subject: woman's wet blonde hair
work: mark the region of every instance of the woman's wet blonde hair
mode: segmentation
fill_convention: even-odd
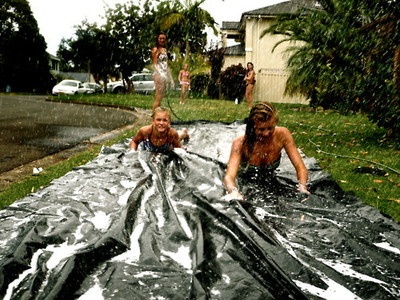
[[[262,102],[255,104],[251,109],[248,117],[247,120],[251,122],[251,123],[257,121],[266,121],[272,119],[274,119],[278,124],[279,118],[278,112],[276,109],[271,103],[267,102]]]
[[[254,127],[256,122],[265,122],[269,120],[274,120],[277,124],[279,120],[278,112],[276,109],[271,103],[267,102],[261,102],[255,104],[251,109],[248,116],[245,121],[246,122],[245,137],[243,142],[248,150],[247,153],[249,156],[251,154],[256,140],[256,135]]]

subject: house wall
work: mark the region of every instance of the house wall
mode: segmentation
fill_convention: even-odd
[[[224,58],[224,63],[222,69],[223,70],[224,70],[232,65],[238,65],[239,63],[242,64],[243,67],[246,67],[246,63],[245,58],[246,57],[242,56],[225,55]]]

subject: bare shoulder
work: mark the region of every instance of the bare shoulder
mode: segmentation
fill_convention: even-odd
[[[179,135],[176,129],[171,127],[170,127],[169,131],[169,135],[172,136],[179,136]]]
[[[150,134],[152,130],[152,125],[148,125],[141,127],[139,130],[139,132],[145,135]]]
[[[291,132],[285,127],[277,126],[275,129],[276,132],[279,136],[284,137],[291,136]]]
[[[158,55],[159,49],[157,47],[153,47],[151,51],[151,56],[154,60]]]
[[[244,135],[240,135],[242,136],[239,136],[235,138],[234,137],[233,143],[242,143],[244,140],[245,136]]]
[[[288,145],[295,144],[293,137],[290,131],[285,127],[276,127],[276,131],[279,141],[281,141],[282,145]]]

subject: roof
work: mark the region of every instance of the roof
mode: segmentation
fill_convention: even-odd
[[[223,21],[222,24],[221,29],[226,30],[238,30],[236,29],[240,26],[240,22],[230,21]]]
[[[248,16],[267,17],[275,17],[282,14],[294,14],[300,9],[304,8],[315,9],[320,7],[317,1],[313,0],[292,0],[290,1],[286,1],[272,5],[257,9],[245,12],[242,14],[240,22],[228,21],[223,21],[222,23],[221,30],[238,30],[242,23],[244,18]]]
[[[245,54],[245,45],[243,44],[240,44],[231,46],[225,48],[225,52],[224,55],[229,56],[244,56]]]
[[[48,52],[49,58],[52,60],[59,61],[61,60],[57,57],[49,53]]]
[[[317,7],[316,1],[312,0],[290,0],[292,1],[287,1],[279,3],[274,5],[268,6],[250,11],[244,12],[241,16],[253,16],[251,15],[260,16],[276,16],[282,14],[292,14],[296,13],[299,9],[303,8],[307,8],[314,9]]]

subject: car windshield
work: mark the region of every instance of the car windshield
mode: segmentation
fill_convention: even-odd
[[[61,83],[62,85],[74,87],[77,86],[77,83],[72,81],[66,81]]]
[[[143,76],[141,75],[137,75],[139,76],[134,76],[132,79],[132,81],[143,81]]]

